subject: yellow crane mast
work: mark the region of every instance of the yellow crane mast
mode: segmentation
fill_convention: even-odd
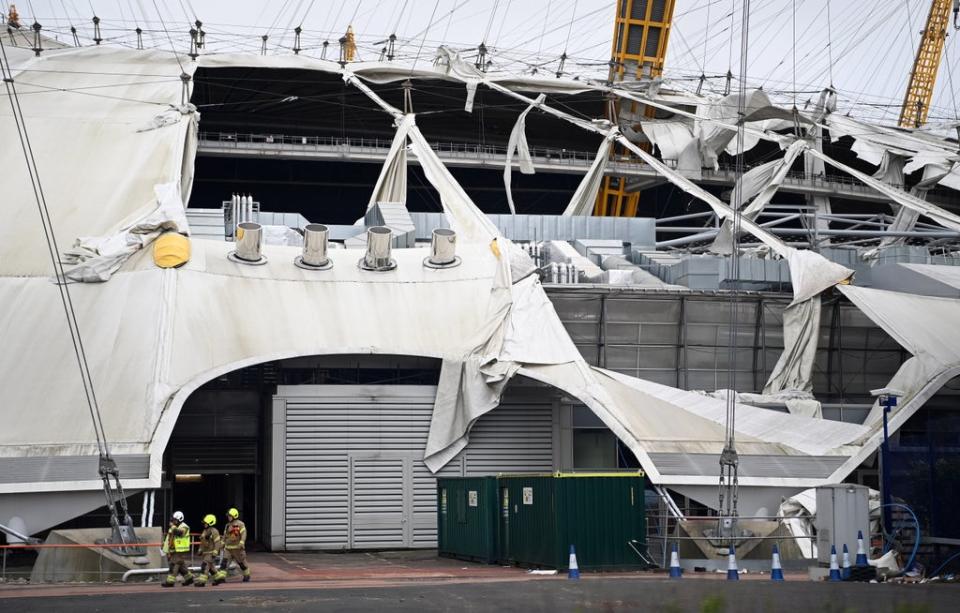
[[[930,10],[913,65],[899,120],[899,126],[908,128],[919,127],[926,122],[947,34],[951,10],[955,29],[960,29],[960,0],[932,0]]]
[[[617,0],[609,79],[612,83],[627,78],[653,78],[662,74],[674,9],[675,0]],[[598,194],[594,214],[600,216],[636,216],[639,202],[639,192],[628,192],[625,177],[606,177]],[[652,117],[653,109],[647,108],[645,114]],[[637,104],[631,103],[631,110],[636,111]],[[614,155],[620,155],[615,148]],[[618,120],[615,115],[611,120]]]

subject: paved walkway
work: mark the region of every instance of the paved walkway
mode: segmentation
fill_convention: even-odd
[[[50,584],[32,585],[14,582],[0,586],[0,599],[59,597],[104,594],[148,594],[172,592],[246,592],[306,589],[317,590],[332,589],[408,587],[412,585],[437,586],[460,584],[506,584],[567,581],[565,574],[548,575],[534,574],[520,568],[481,564],[439,557],[434,550],[356,553],[284,553],[254,552],[249,555],[253,576],[251,583],[241,583],[239,575],[231,577],[225,585],[203,588],[181,587],[171,590],[159,586],[159,575],[145,581],[142,577],[131,579],[131,583],[81,584]],[[665,580],[665,572],[583,573],[583,581],[614,579],[656,582]],[[711,582],[725,580],[723,573],[695,573],[684,581]],[[741,575],[744,582],[768,581],[769,576],[752,573]],[[788,580],[807,581],[806,573],[788,574]]]

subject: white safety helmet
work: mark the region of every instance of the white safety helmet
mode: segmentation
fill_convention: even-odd
[[[184,514],[180,511],[175,511],[172,516],[175,521],[179,522],[183,522],[184,520]]]

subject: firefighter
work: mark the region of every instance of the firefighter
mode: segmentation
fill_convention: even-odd
[[[162,548],[163,553],[167,556],[169,565],[167,577],[162,585],[166,587],[175,587],[178,574],[183,576],[183,586],[190,585],[195,580],[187,565],[186,560],[186,554],[190,551],[191,545],[189,526],[184,522],[184,514],[180,511],[175,511],[172,515]]]
[[[201,560],[201,571],[194,584],[198,588],[206,585],[208,579],[212,574],[213,585],[217,585],[223,582],[223,578],[219,578],[216,557],[222,549],[222,540],[219,532],[216,527],[216,516],[208,513],[203,519],[204,528],[199,541]]]
[[[236,561],[243,574],[243,582],[250,582],[251,574],[250,569],[247,563],[245,553],[245,544],[247,533],[244,522],[239,519],[239,511],[235,508],[230,508],[227,512],[227,521],[224,531],[224,545],[225,555],[217,576],[223,581],[226,577],[226,569],[230,560]]]

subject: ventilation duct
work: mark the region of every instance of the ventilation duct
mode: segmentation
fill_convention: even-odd
[[[392,232],[388,227],[382,226],[368,228],[367,235],[367,245],[365,257],[359,261],[359,266],[365,270],[380,271],[387,271],[396,268],[396,263],[391,257],[391,244]]]
[[[431,268],[447,268],[457,266],[460,262],[460,258],[455,254],[456,250],[456,234],[453,230],[447,229],[434,229],[432,233],[431,244],[431,256],[424,261],[424,265]]]
[[[294,259],[295,265],[301,268],[311,270],[325,270],[331,268],[332,264],[327,257],[329,232],[327,226],[320,224],[307,224],[304,229],[304,239],[302,255]]]
[[[266,263],[267,259],[261,253],[262,242],[263,238],[262,227],[260,224],[253,222],[242,222],[237,227],[236,246],[236,250],[229,254],[228,258],[238,263],[258,265]]]

